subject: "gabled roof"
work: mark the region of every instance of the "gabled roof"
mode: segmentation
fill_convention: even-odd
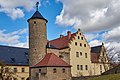
[[[91,53],[91,60],[93,63],[100,62],[98,61],[99,57],[99,54],[93,53]]]
[[[102,45],[98,45],[100,46],[91,47],[91,61],[94,62],[100,62],[98,61],[102,47]]]
[[[91,52],[94,53],[100,53],[102,46],[102,45],[99,46],[91,47]]]
[[[77,33],[73,33],[73,35],[72,33],[70,39],[67,34],[67,36],[63,36],[59,38],[52,40],[48,42],[50,44],[56,48],[59,49],[68,48],[69,47],[68,43],[69,43],[71,39],[72,41],[72,39],[76,34]]]
[[[47,22],[48,22],[41,14],[39,11],[36,11],[30,19],[27,20],[29,21],[31,19],[42,19],[46,21]]]
[[[58,49],[56,47],[51,44],[47,43],[46,48],[54,49]]]
[[[53,53],[47,53],[43,59],[38,63],[34,66],[32,67],[72,67],[70,65],[63,60]]]
[[[26,48],[13,47],[9,46],[4,46],[0,45],[0,61],[1,61],[8,65],[28,65],[28,49]]]

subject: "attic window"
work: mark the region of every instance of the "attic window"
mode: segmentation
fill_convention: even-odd
[[[80,43],[80,46],[82,46],[82,43]]]
[[[78,36],[78,39],[80,39],[80,36]]]
[[[75,46],[77,46],[77,42],[75,42]]]
[[[61,55],[59,55],[60,58],[65,58]]]
[[[83,40],[83,37],[81,37],[81,40]]]
[[[28,55],[28,53],[26,52],[24,52],[27,57]]]
[[[14,62],[15,62],[15,58],[11,58],[11,61]]]
[[[86,44],[84,44],[84,47],[86,47]]]

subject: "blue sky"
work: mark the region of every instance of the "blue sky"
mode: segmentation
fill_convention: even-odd
[[[60,34],[66,35],[66,33],[68,30],[72,32],[76,32],[76,31],[79,27],[84,34],[87,39],[88,43],[89,41],[90,46],[94,46],[99,45],[103,42],[106,44],[104,45],[110,46],[108,45],[114,46],[118,48],[120,47],[120,12],[120,0],[74,0],[29,0],[11,0],[3,1],[5,0],[0,0],[0,44],[2,45],[6,45],[24,47],[28,47],[28,26],[27,19],[29,19],[33,14],[36,10],[35,5],[37,1],[41,2],[40,3],[39,8],[40,13],[48,20],[47,27],[47,36],[48,40],[51,40],[56,38],[59,37]]]

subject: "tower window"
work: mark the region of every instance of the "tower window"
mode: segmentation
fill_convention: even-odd
[[[36,24],[36,21],[34,21],[34,24]]]

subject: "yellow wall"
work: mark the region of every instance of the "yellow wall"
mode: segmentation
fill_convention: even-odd
[[[86,41],[85,38],[79,30],[75,37],[70,43],[69,45],[70,47],[70,65],[72,65],[71,70],[72,76],[89,76],[90,74],[90,68],[91,63],[91,59],[90,55],[91,57],[90,53],[91,49],[90,51],[90,47]],[[77,70],[77,65],[83,65],[83,70]],[[79,53],[79,57],[76,57],[76,52],[78,52]],[[88,67],[88,70],[85,70],[85,65],[89,66]],[[87,58],[85,58],[85,53],[87,53]],[[77,46],[76,47],[75,42],[77,42]],[[80,43],[82,43],[82,46],[80,46]],[[84,47],[84,44],[86,44],[86,47]],[[82,55],[80,55],[80,51],[81,53],[82,51]],[[81,37],[83,37],[83,41],[81,38]],[[79,37],[80,39],[78,39],[78,35]]]
[[[14,71],[14,68],[17,68],[17,74],[16,72],[14,76],[19,80],[22,80],[23,77],[24,79],[25,80],[29,77],[29,66],[7,66],[5,67],[9,67],[11,71]],[[25,72],[22,72],[22,68],[26,69],[25,70]]]
[[[81,31],[78,30],[78,31],[75,37],[71,40],[69,45],[70,49],[70,65],[72,65],[71,70],[72,76],[88,76],[95,75],[99,75],[104,72],[108,70],[109,70],[109,64],[108,57],[107,57],[104,45],[103,44],[102,49],[100,53],[99,59],[99,63],[92,63],[91,60],[91,49],[84,36]],[[83,70],[77,70],[77,65],[83,65]],[[88,65],[88,70],[85,70],[85,65]],[[76,57],[76,52],[77,52],[79,53],[79,57]],[[101,58],[104,58],[105,60],[106,61],[101,61]],[[85,58],[85,53],[87,53],[87,58]],[[80,56],[80,51],[81,53],[82,51],[82,56]],[[76,47],[75,42],[77,42],[77,46]],[[84,44],[86,44],[86,47],[84,47]],[[80,46],[80,42],[82,45],[83,46]],[[81,38],[81,37],[83,37],[83,41]],[[79,37],[80,39],[78,39],[78,35]],[[100,68],[101,65],[101,70]],[[104,52],[104,56],[103,54]]]

